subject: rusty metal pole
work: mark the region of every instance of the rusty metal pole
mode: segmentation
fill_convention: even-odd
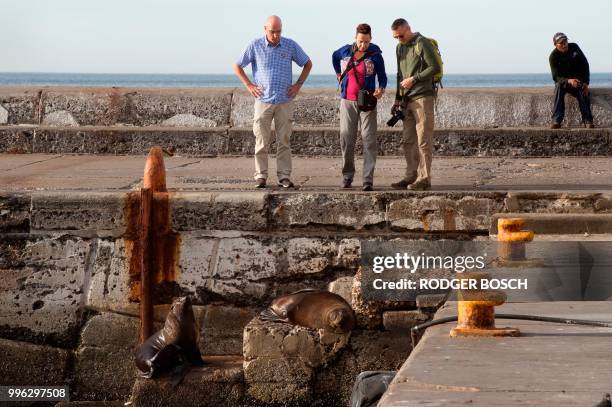
[[[140,289],[140,333],[139,338],[141,344],[143,342],[153,334],[153,305],[151,297],[151,259],[150,252],[151,212],[153,200],[153,191],[149,188],[142,188],[141,192],[140,231],[139,230],[140,246],[142,251],[140,260],[141,264]]]
[[[141,256],[140,303],[140,342],[142,343],[153,334],[153,325],[152,276],[153,269],[152,264],[154,253],[152,253],[155,226],[155,205],[154,194],[157,192],[167,192],[166,185],[166,176],[163,158],[163,150],[159,147],[152,147],[148,156],[144,170],[143,187],[141,191],[140,234],[140,239],[142,251]]]
[[[143,184],[143,188],[149,188],[154,192],[167,192],[166,185],[166,172],[163,157],[163,150],[159,147],[152,147],[147,158],[145,166]]]

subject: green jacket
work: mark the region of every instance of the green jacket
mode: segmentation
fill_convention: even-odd
[[[433,76],[440,71],[441,68],[435,56],[435,51],[430,41],[417,32],[408,44],[397,44],[396,52],[398,63],[397,81],[396,100],[401,100],[407,91],[400,87],[400,82],[405,78],[414,77],[415,83],[411,89],[407,92],[407,97],[412,100],[434,95]]]

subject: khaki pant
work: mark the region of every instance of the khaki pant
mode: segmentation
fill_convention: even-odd
[[[355,173],[354,152],[358,129],[359,124],[361,124],[361,133],[363,145],[363,154],[364,158],[363,169],[363,183],[373,183],[373,178],[376,161],[377,149],[378,149],[376,133],[377,129],[377,113],[376,109],[366,112],[362,112],[358,109],[357,102],[341,99],[340,106],[340,141],[343,160],[342,173],[344,179],[352,182]]]
[[[254,109],[254,116],[253,131],[256,138],[255,151],[255,179],[262,178],[267,180],[268,174],[268,151],[271,141],[271,128],[272,120],[274,120],[277,148],[277,175],[279,181],[286,178],[290,178],[292,167],[290,144],[290,138],[292,130],[293,101],[281,104],[270,104],[261,102],[256,99]]]
[[[407,166],[405,176],[405,180],[410,181],[431,183],[432,142],[433,138],[434,122],[434,96],[428,96],[412,101],[410,101],[404,111],[405,117],[403,124],[402,142]]]

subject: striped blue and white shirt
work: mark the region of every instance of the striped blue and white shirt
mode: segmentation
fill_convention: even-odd
[[[263,91],[263,96],[258,98],[261,102],[273,104],[285,103],[291,100],[287,94],[288,90],[292,83],[292,61],[302,67],[309,61],[309,57],[297,43],[289,38],[281,37],[279,44],[275,45],[270,44],[264,35],[264,37],[253,40],[246,48],[241,56],[236,63],[243,68],[250,63],[252,67],[254,80],[254,84],[260,87]]]

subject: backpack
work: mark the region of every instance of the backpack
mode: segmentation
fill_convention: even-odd
[[[432,45],[434,49],[434,55],[436,59],[440,66],[440,72],[434,75],[433,82],[434,88],[437,88],[438,86],[442,87],[443,69],[443,63],[437,40],[423,36],[423,40],[428,40]],[[421,51],[418,41],[415,46],[415,51],[421,59],[422,64],[424,60],[422,49]]]

